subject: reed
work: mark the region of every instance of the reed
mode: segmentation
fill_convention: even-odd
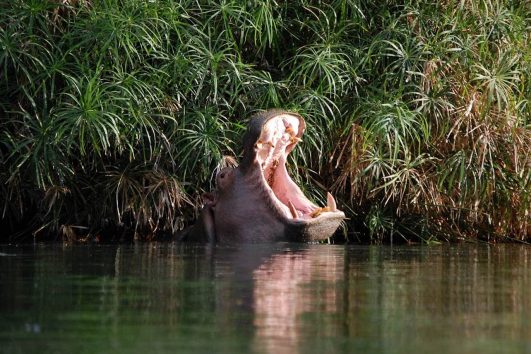
[[[301,113],[309,122],[304,144],[291,155],[291,173],[316,200],[323,199],[327,190],[333,191],[349,217],[345,234],[336,236],[335,241],[387,242],[394,240],[433,242],[469,239],[530,241],[531,233],[531,101],[531,8],[528,1],[511,0],[446,1],[284,0],[165,0],[147,2],[139,0],[0,0],[0,199],[3,240],[21,240],[30,235],[36,238],[61,237],[76,240],[151,239],[173,234],[192,220],[200,204],[200,194],[212,188],[212,172],[227,155],[237,156],[247,117],[258,110],[281,106]]]

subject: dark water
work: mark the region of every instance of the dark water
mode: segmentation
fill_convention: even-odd
[[[508,353],[531,352],[531,248],[517,245],[475,245],[415,247],[376,247],[277,244],[210,248],[201,246],[168,244],[143,244],[127,246],[70,246],[42,245],[18,247],[0,246],[0,351],[8,353],[180,353],[187,352],[210,353],[332,353],[337,352],[390,353]]]

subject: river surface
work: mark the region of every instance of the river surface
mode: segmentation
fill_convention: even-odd
[[[281,244],[212,247],[166,243],[162,244],[64,246],[60,245],[0,246],[0,352],[7,353],[375,353],[531,353],[531,247],[518,245],[364,246]]]

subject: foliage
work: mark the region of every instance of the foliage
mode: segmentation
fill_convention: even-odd
[[[465,238],[530,240],[531,234],[531,156],[531,84],[531,8],[525,0],[440,1],[288,0],[62,0],[0,0],[0,183],[1,223],[11,230],[13,239],[32,231],[36,238],[46,234],[93,239],[101,236],[150,238],[174,233],[191,220],[200,202],[201,192],[210,189],[212,172],[227,156],[239,153],[239,140],[247,118],[258,110],[281,106],[301,113],[309,121],[304,143],[292,155],[291,170],[317,200],[329,189],[338,196],[340,206],[348,212],[350,230],[363,231],[362,241],[383,242],[397,235],[408,241],[452,240]]]

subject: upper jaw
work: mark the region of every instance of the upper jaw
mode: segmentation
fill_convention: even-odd
[[[274,207],[287,219],[294,222],[310,222],[328,218],[344,218],[344,213],[338,209],[334,197],[328,192],[326,206],[320,207],[309,201],[301,190],[291,179],[286,170],[286,165],[287,156],[300,141],[305,128],[305,123],[303,118],[297,114],[281,111],[276,114],[271,114],[256,118],[260,120],[257,127],[257,122],[252,120],[250,124],[255,130],[253,138],[254,142],[251,148],[251,141],[247,141],[247,150],[244,150],[244,162],[249,154],[253,155],[253,161],[252,165],[260,170],[263,184],[272,200]],[[249,132],[245,138],[250,139]]]

